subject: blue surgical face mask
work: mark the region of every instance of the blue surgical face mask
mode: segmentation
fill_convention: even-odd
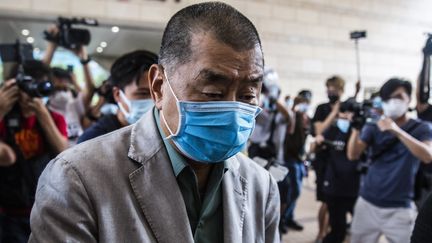
[[[309,108],[309,104],[305,103],[301,103],[297,105],[297,107],[298,111],[302,113],[306,113],[307,112]]]
[[[347,133],[349,131],[350,125],[350,121],[346,119],[339,119],[341,118],[337,119],[337,123],[336,124],[340,131],[344,133]]]
[[[169,126],[165,119],[163,109],[161,112],[161,116],[170,134],[166,139],[171,139],[178,149],[186,156],[194,161],[208,164],[222,162],[240,152],[245,146],[253,130],[255,123],[255,117],[260,113],[261,109],[257,106],[246,104],[241,102],[223,101],[197,102],[183,101],[179,101],[175,94],[165,73],[167,83],[172,93],[176,100],[177,109],[179,114],[179,120],[177,128],[175,132]]]
[[[118,107],[116,104],[111,104],[107,103],[109,104],[105,104],[100,108],[100,112],[104,115],[112,115],[116,114],[119,108]]]
[[[381,97],[376,97],[372,100],[372,104],[373,108],[378,109],[382,109],[382,101]]]
[[[120,91],[120,97],[126,104],[128,107],[129,111],[128,113],[119,101],[117,104],[120,110],[124,115],[126,119],[129,124],[132,124],[136,122],[148,111],[154,106],[154,103],[152,99],[151,99],[129,100],[121,90]]]

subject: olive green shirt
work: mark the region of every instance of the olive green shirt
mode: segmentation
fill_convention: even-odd
[[[177,152],[167,139],[163,139],[167,137],[160,125],[159,110],[155,108],[154,113],[155,120],[162,138],[172,165],[173,171],[184,200],[189,220],[195,243],[206,242],[223,242],[223,220],[222,197],[222,192],[221,185],[224,174],[228,168],[226,164],[228,162],[214,164],[209,176],[205,192],[201,194],[198,187],[198,181],[195,172],[187,163],[187,159]]]

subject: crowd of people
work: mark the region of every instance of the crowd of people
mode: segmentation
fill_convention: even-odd
[[[109,78],[99,87],[95,85],[89,65],[91,58],[83,45],[71,50],[80,61],[85,75],[84,87],[79,85],[73,72],[57,67],[49,66],[58,45],[49,41],[43,59],[23,62],[23,71],[37,81],[50,80],[55,90],[46,98],[31,96],[16,84],[17,66],[5,79],[0,89],[0,242],[129,242],[279,242],[283,234],[304,229],[295,216],[296,202],[301,195],[303,178],[313,169],[316,179],[316,198],[321,204],[317,217],[320,229],[315,242],[333,243],[344,242],[349,232],[351,243],[376,242],[383,235],[391,242],[428,242],[432,226],[429,194],[432,188],[432,106],[417,99],[417,120],[410,113],[412,86],[410,81],[391,77],[370,99],[370,106],[357,101],[358,88],[353,97],[343,101],[345,80],[337,75],[326,79],[328,102],[318,105],[311,118],[312,91],[305,89],[295,95],[282,98],[281,85],[276,70],[264,69],[264,59],[258,33],[252,23],[234,8],[222,3],[201,3],[184,8],[173,16],[165,29],[159,55],[146,50],[137,50],[121,55],[111,66]],[[53,27],[48,30],[53,36],[59,32]],[[416,209],[424,207],[418,216]],[[96,94],[99,101],[93,103]]]

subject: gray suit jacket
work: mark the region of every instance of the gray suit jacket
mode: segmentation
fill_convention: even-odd
[[[182,195],[175,178],[171,164],[154,120],[152,112],[148,112],[140,121],[133,125],[78,145],[64,152],[48,164],[39,180],[35,202],[31,215],[31,234],[29,242],[109,242],[118,243],[125,242],[192,243],[193,237]],[[279,220],[279,195],[276,183],[268,172],[243,155],[239,154],[230,159],[230,167],[224,176],[222,185],[223,201],[223,216],[224,242],[244,243],[259,242],[279,242],[278,224]]]

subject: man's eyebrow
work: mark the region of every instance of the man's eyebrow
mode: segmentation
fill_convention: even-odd
[[[261,75],[257,77],[253,77],[249,79],[250,82],[255,83],[262,82],[263,80],[263,75]]]
[[[231,78],[224,74],[208,69],[202,69],[199,73],[195,78],[196,79],[200,79],[212,82],[219,81],[227,81],[231,80]]]
[[[209,69],[204,69],[199,72],[195,79],[203,79],[210,82],[221,81],[231,81],[233,77],[229,77],[229,76],[222,73],[217,72]],[[261,82],[263,79],[263,75],[259,75],[259,76],[252,77],[248,77],[247,81],[249,82],[256,83]]]

